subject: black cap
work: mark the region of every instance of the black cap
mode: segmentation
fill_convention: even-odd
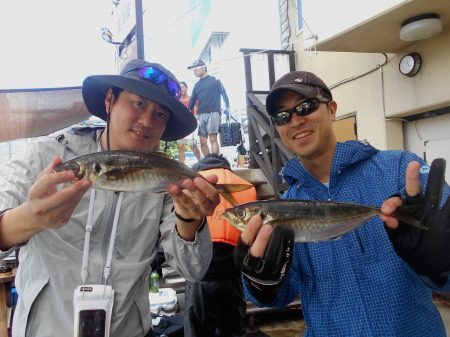
[[[289,90],[297,93],[307,99],[315,98],[319,96],[326,99],[332,100],[332,95],[330,90],[326,84],[317,76],[311,72],[301,71],[293,71],[283,76],[274,83],[266,99],[266,109],[270,116],[276,113],[276,106],[277,100],[281,92]]]
[[[191,64],[191,65],[187,67],[187,69],[198,68],[196,67],[206,66],[205,62],[200,59],[196,60]]]
[[[209,154],[193,165],[192,164],[192,169],[196,171],[202,171],[212,169],[222,168],[226,169],[231,170],[231,166],[228,160],[221,154],[218,154],[212,153],[210,154]]]

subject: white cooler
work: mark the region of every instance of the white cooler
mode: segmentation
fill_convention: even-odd
[[[177,303],[177,298],[175,290],[171,288],[160,288],[158,293],[149,293],[150,308],[151,312],[158,315],[161,311],[168,312],[174,311]]]

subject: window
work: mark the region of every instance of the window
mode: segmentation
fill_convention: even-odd
[[[299,32],[303,30],[303,23],[302,6],[302,0],[296,0],[297,18],[297,32]]]

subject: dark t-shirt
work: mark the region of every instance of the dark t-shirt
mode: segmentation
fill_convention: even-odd
[[[234,260],[233,256],[234,246],[226,243],[218,242],[213,242],[213,256],[209,268],[202,281],[210,281],[225,280],[236,279],[240,274],[239,270],[235,267]]]
[[[202,78],[195,84],[191,97],[191,101],[189,107],[191,111],[194,105],[197,100],[198,102],[197,114],[213,112],[221,112],[221,102],[220,97],[222,96],[225,103],[226,108],[229,108],[229,100],[225,89],[220,81],[213,76],[207,75],[206,77]]]

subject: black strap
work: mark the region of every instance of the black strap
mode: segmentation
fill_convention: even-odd
[[[180,215],[175,211],[174,212],[175,216],[180,220],[187,223],[193,222],[197,220],[198,219],[190,218],[185,218]]]

